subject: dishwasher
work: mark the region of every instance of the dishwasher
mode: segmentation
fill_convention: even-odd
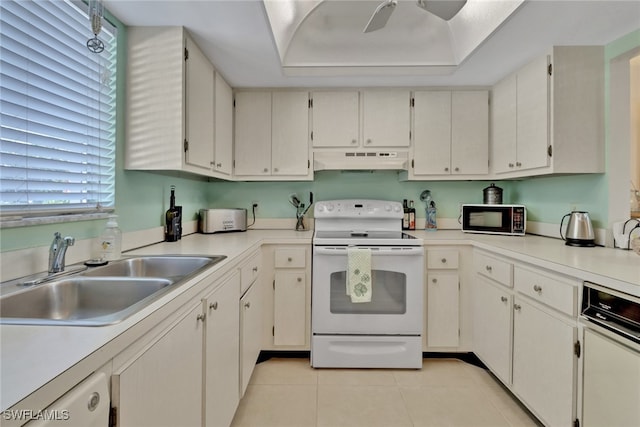
[[[581,425],[585,427],[640,427],[640,298],[612,290],[586,281],[583,287],[582,313],[580,321],[584,328],[583,352],[584,356],[583,375],[583,417]]]

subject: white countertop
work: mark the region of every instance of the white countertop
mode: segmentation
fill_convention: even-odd
[[[38,410],[39,398],[26,398],[37,390],[46,395],[48,390],[69,389],[94,370],[106,363],[177,308],[194,298],[203,289],[198,289],[198,283],[207,276],[221,276],[238,263],[243,257],[263,244],[290,244],[311,243],[313,231],[299,232],[291,230],[252,230],[247,232],[205,235],[197,234],[186,236],[178,242],[156,244],[129,252],[124,255],[163,254],[227,255],[225,260],[159,299],[131,317],[116,325],[97,327],[0,325],[0,410],[8,409],[20,402],[16,408]],[[426,245],[453,245],[468,244],[525,262],[529,262],[586,280],[590,280],[640,297],[640,257],[633,252],[604,248],[574,248],[566,246],[561,240],[534,236],[519,237],[467,234],[452,230],[442,230],[437,232],[414,231],[410,233],[423,239]]]

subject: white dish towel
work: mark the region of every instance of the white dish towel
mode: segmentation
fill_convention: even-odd
[[[351,299],[351,303],[359,303],[370,302],[372,297],[372,284],[371,261],[371,249],[367,248],[347,247],[348,263],[346,286],[346,293]]]

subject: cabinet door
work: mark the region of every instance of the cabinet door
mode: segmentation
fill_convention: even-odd
[[[316,92],[312,94],[313,103],[312,112],[312,125],[313,133],[312,135],[313,147],[357,147],[359,143],[359,93],[356,91],[330,91],[328,92]]]
[[[549,93],[550,77],[548,73],[549,57],[543,56],[522,69],[517,75],[517,105],[516,109],[517,117],[517,150],[516,169],[529,169],[549,166],[549,161],[547,151],[549,140],[549,128],[550,100]]]
[[[186,103],[185,112],[186,122],[185,137],[189,147],[185,150],[185,163],[197,169],[204,170],[208,173],[212,168],[214,144],[214,70],[212,65],[191,39],[187,37],[185,42],[189,53],[186,62]]]
[[[491,157],[492,159],[492,168],[495,173],[502,173],[515,171],[517,134],[516,125],[516,74],[509,76],[495,85],[492,90],[491,115],[492,137]]]
[[[409,147],[410,143],[410,92],[402,90],[394,91],[362,91],[363,100],[362,105],[363,147]]]
[[[488,166],[489,146],[488,142],[489,134],[488,91],[453,91],[451,97],[451,174],[479,175],[488,174]]]
[[[235,96],[235,175],[244,176],[271,175],[271,135],[272,131],[271,116],[271,92],[238,92]]]
[[[162,337],[133,362],[113,377],[113,394],[117,395],[118,407],[118,426],[148,426],[152,427],[163,426],[171,427],[178,426],[202,427],[203,343],[203,323],[199,317],[202,313],[202,304],[199,303],[179,321]]]
[[[261,349],[262,315],[262,311],[260,289],[260,282],[256,282],[246,293],[240,300],[240,375],[240,396],[244,395]]]
[[[570,426],[575,418],[575,405],[574,392],[576,360],[573,351],[577,328],[516,296],[514,303],[513,379],[514,391],[546,425],[559,426]]]
[[[233,98],[232,89],[222,77],[222,76],[215,72],[215,140],[214,163],[214,170],[219,173],[225,175],[231,175],[232,171],[233,139]]]
[[[457,274],[435,273],[427,275],[427,347],[457,347],[459,344],[459,278]]]
[[[450,174],[451,150],[451,91],[420,91],[414,93],[414,125],[413,134],[414,142],[413,155],[414,175],[435,175]]]
[[[280,270],[275,272],[274,303],[274,345],[284,345],[301,346],[306,344],[306,319],[307,315],[306,298],[306,287],[305,270],[288,270],[284,271]]]
[[[499,379],[508,385],[511,378],[511,353],[512,295],[499,285],[490,282],[482,277],[476,276],[476,283],[474,288],[473,307],[473,335],[474,351]]]
[[[309,99],[308,92],[273,92],[272,97],[272,142],[271,153],[272,175],[305,176],[309,174],[309,133],[308,129],[309,113]]]
[[[240,275],[236,273],[205,298],[206,325],[205,346],[205,426],[230,426],[239,401],[239,309]]]

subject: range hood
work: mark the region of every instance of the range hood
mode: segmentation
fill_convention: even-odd
[[[318,151],[313,154],[315,171],[324,170],[408,170],[408,151]]]

